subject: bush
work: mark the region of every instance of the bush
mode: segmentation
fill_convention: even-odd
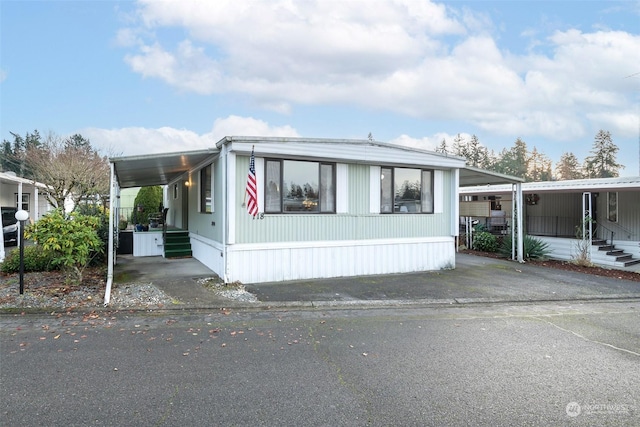
[[[532,236],[525,235],[523,239],[523,252],[524,250],[523,258],[526,260],[544,260],[548,259],[549,249],[548,244]],[[512,235],[507,235],[504,239],[502,244],[499,250],[500,254],[506,257],[510,257],[512,248]]]
[[[496,252],[498,249],[498,242],[496,236],[488,232],[477,232],[473,237],[473,249],[475,250],[489,252]]]
[[[25,231],[25,237],[35,240],[43,251],[48,252],[52,257],[52,264],[60,268],[71,270],[78,281],[82,281],[82,271],[88,264],[91,259],[92,254],[102,252],[103,245],[97,232],[100,226],[99,218],[74,213],[67,219],[60,210],[54,210],[43,217],[34,224],[27,227]]]
[[[90,204],[80,204],[74,209],[74,214],[80,214],[84,216],[89,216],[97,218],[100,223],[96,229],[98,236],[102,242],[102,247],[98,250],[92,250],[89,257],[90,259],[90,265],[98,265],[106,262],[106,252],[101,249],[108,247],[109,229],[109,211],[100,205]]]
[[[52,254],[47,252],[36,246],[24,246],[24,272],[31,272],[50,271],[55,269],[53,262]],[[4,262],[0,266],[0,271],[7,274],[19,272],[20,262],[19,250],[15,249],[6,256]]]
[[[144,224],[149,223],[148,216],[159,212],[163,199],[163,192],[161,186],[149,186],[140,188],[134,202],[134,207],[130,221],[133,224]],[[138,207],[142,207],[142,212],[138,212]]]

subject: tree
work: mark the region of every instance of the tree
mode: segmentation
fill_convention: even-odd
[[[133,216],[131,220],[132,224],[144,224],[148,223],[148,216],[151,214],[158,213],[163,200],[162,186],[146,186],[139,189],[134,202],[134,209]]]
[[[619,169],[624,168],[624,166],[616,162],[616,155],[619,149],[613,142],[609,131],[601,130],[596,134],[591,152],[592,156],[586,157],[584,169],[588,178],[606,178],[619,176]]]
[[[478,138],[476,135],[472,135],[469,141],[466,140],[458,133],[454,140],[453,148],[452,149],[454,154],[466,158],[466,165],[479,168],[483,168],[490,169],[493,163],[492,158],[487,148],[480,143]]]
[[[564,152],[561,156],[559,161],[556,166],[556,178],[559,180],[566,180],[579,179],[583,177],[580,164],[577,158],[573,153],[569,152]]]
[[[548,181],[552,179],[552,162],[545,154],[538,152],[537,148],[534,147],[528,160],[528,169],[526,179],[533,182]]]
[[[519,138],[516,139],[513,147],[508,150],[504,148],[501,152],[493,167],[494,171],[505,174],[523,178],[527,178],[529,156],[526,143]]]
[[[13,143],[3,139],[1,151],[3,155],[0,158],[0,170],[5,171],[14,171],[18,176],[30,179],[34,179],[33,172],[27,163],[27,153],[30,149],[42,147],[41,137],[38,131],[36,130],[32,133],[27,132],[24,138],[18,134],[10,132],[13,137]]]
[[[458,156],[466,158],[469,156],[468,148],[466,140],[462,137],[459,132],[454,139],[452,149],[453,153]]]
[[[91,147],[90,142],[78,134],[66,139],[61,139],[51,132],[40,145],[31,144],[27,146],[25,162],[31,171],[33,179],[47,185],[48,189],[45,196],[49,203],[58,208],[64,208],[66,199],[72,200],[74,206],[83,202],[100,203],[105,206],[108,199],[109,189],[110,172],[107,158],[100,155],[96,150]]]
[[[448,154],[449,152],[446,141],[443,137],[443,139],[440,144],[435,150],[436,152],[444,154]]]

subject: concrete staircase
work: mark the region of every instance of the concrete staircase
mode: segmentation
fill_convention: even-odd
[[[192,250],[188,231],[166,231],[164,246],[164,257],[169,258],[192,257]]]
[[[616,249],[614,245],[610,244],[605,240],[595,239],[591,241],[593,245],[598,247],[598,254],[592,252],[592,261],[598,264],[596,257],[601,258],[606,261],[605,264],[621,267],[628,267],[640,263],[640,259],[634,259],[632,254],[624,252],[624,250]],[[603,258],[599,255],[605,256]]]

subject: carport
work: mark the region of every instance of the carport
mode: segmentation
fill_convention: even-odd
[[[512,232],[516,238],[512,240],[512,259],[520,262],[524,262],[523,251],[523,199],[522,184],[525,179],[467,166],[460,170],[460,179],[459,188],[470,187],[501,185],[511,185],[512,201],[512,214],[511,218]],[[464,201],[459,203],[460,212],[458,216],[466,218],[465,225],[469,233],[472,228],[470,218],[473,217],[477,207],[476,203],[482,204],[483,202]]]
[[[195,168],[208,158],[218,153],[217,148],[197,151],[155,154],[110,158],[110,198],[111,204],[109,212],[108,270],[104,302],[105,306],[109,304],[116,260],[116,248],[114,236],[117,231],[116,221],[120,206],[120,189],[127,188],[159,185],[163,186],[176,179],[181,175]]]

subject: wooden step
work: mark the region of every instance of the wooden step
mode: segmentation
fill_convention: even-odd
[[[640,263],[640,259],[632,259],[632,260],[624,262],[624,267],[627,267],[638,264]]]

